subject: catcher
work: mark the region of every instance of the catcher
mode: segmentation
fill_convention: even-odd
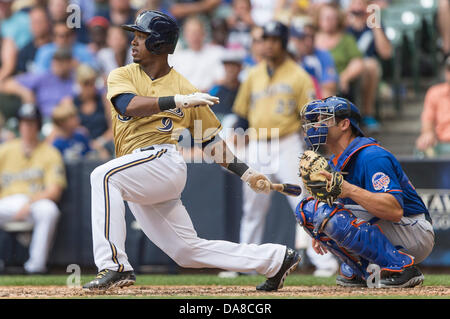
[[[339,257],[342,262],[336,281],[338,285],[350,287],[360,287],[371,286],[375,277],[376,287],[413,287],[422,283],[424,279],[423,275],[415,265],[425,259],[431,252],[434,245],[434,235],[431,218],[427,209],[395,157],[379,145],[376,140],[366,137],[359,127],[360,113],[356,106],[348,100],[338,97],[330,97],[323,100],[316,100],[309,103],[301,110],[306,143],[311,150],[305,152],[300,159],[300,174],[306,189],[314,196],[301,201],[297,207],[296,216],[299,223],[313,239],[313,248],[319,255],[329,251]],[[333,154],[328,161],[316,152],[321,145],[326,145],[329,152]],[[374,264],[378,266],[377,278],[375,276]]]

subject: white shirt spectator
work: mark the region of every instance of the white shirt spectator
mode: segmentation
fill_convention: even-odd
[[[225,73],[221,58],[223,54],[224,48],[220,46],[208,44],[205,44],[198,52],[191,49],[184,49],[176,50],[173,55],[169,55],[169,64],[177,71],[185,77],[202,92],[207,92],[216,83],[223,79]]]
[[[252,17],[256,25],[261,26],[263,26],[272,20],[273,20],[276,7],[276,1],[274,0],[251,0],[252,7],[251,14]]]

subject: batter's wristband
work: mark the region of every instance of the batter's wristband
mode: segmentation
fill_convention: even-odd
[[[161,111],[165,111],[167,110],[176,108],[176,104],[175,101],[174,96],[167,96],[165,97],[159,97],[158,100],[158,104]]]
[[[227,166],[227,169],[236,174],[240,177],[249,169],[249,166],[245,163],[241,162],[233,163],[235,162],[231,163]]]

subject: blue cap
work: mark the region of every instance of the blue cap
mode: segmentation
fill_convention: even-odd
[[[302,38],[305,36],[304,27],[302,24],[300,24],[296,23],[298,24],[293,24],[290,28],[290,35],[291,37]]]

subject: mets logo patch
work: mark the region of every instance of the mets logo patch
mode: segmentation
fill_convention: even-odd
[[[375,190],[383,190],[381,189],[387,190],[388,186],[389,186],[390,180],[389,176],[381,172],[376,172],[372,177],[372,183]]]

